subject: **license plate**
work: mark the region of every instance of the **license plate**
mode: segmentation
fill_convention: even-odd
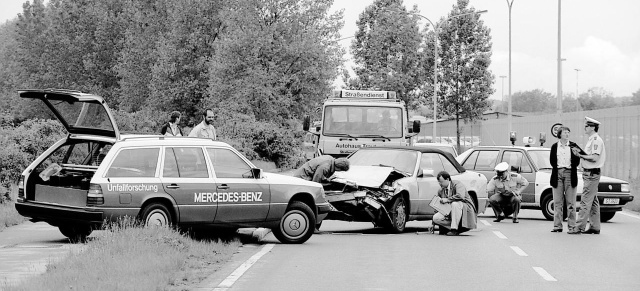
[[[618,198],[604,198],[603,204],[619,204],[620,199]]]
[[[371,198],[370,197],[366,197],[363,201],[376,209],[379,209],[381,206],[382,205]]]

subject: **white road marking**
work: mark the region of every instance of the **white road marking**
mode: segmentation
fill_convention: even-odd
[[[532,267],[541,277],[547,281],[558,281],[554,277],[550,275],[547,271],[540,267]]]
[[[241,265],[220,283],[217,287],[212,290],[216,291],[223,291],[228,289],[253,265],[264,255],[270,251],[276,245],[272,243],[264,246],[259,252],[255,254],[246,261]]]
[[[499,231],[493,231],[493,232],[498,238],[503,239],[507,239],[507,237]]]
[[[640,217],[636,215],[630,214],[623,211],[620,211],[619,213],[626,216],[638,219],[640,219]]]
[[[485,220],[480,220],[480,222],[486,226],[491,226],[491,224]]]
[[[510,246],[511,249],[517,254],[521,256],[528,256],[528,254],[527,254],[520,248],[516,246]]]

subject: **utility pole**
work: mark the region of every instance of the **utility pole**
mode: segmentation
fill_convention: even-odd
[[[581,71],[581,69],[576,68],[574,69],[576,72],[576,107],[576,111],[581,111],[579,110],[580,106],[578,101],[579,93],[579,71]]]
[[[562,62],[563,60],[561,56],[561,0],[558,0],[558,32],[557,55],[557,118],[558,122],[562,122]]]
[[[502,88],[501,92],[502,96],[501,109],[502,113],[504,113],[504,78],[508,77],[503,75],[502,76],[498,76],[502,79]]]
[[[506,0],[509,8],[509,58],[508,89],[508,128],[509,132],[512,132],[512,78],[512,74],[511,55],[512,51],[511,40],[512,31],[511,33],[511,15],[512,5],[514,0],[508,1],[510,0]]]

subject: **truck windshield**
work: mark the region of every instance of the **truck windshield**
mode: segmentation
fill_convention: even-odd
[[[329,136],[354,135],[352,136],[361,137],[369,135],[382,136],[390,138],[401,138],[403,134],[402,109],[395,107],[396,108],[373,106],[343,106],[335,105],[325,107],[323,127],[323,134]]]

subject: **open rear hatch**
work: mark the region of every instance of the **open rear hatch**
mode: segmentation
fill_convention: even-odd
[[[55,89],[48,89],[44,90],[22,90],[18,91],[21,98],[39,99],[44,103],[59,120],[65,128],[71,134],[84,134],[109,137],[119,139],[119,133],[115,119],[105,101],[100,96],[87,94],[76,91],[61,90]]]

